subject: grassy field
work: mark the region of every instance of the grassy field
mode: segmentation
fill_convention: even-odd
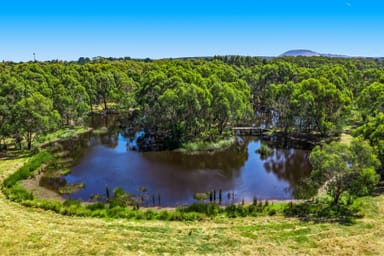
[[[218,219],[196,222],[131,221],[121,220],[108,220],[92,218],[69,217],[38,209],[24,207],[18,204],[9,201],[0,192],[0,255],[194,255],[199,254],[222,255],[384,255],[384,196],[370,197],[363,199],[365,217],[357,220],[354,225],[343,225],[335,223],[320,223],[302,222],[296,219],[288,219],[281,216],[250,218]],[[0,159],[0,182],[24,163],[26,158]]]

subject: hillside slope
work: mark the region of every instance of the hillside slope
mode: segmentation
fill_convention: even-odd
[[[107,220],[92,218],[69,217],[38,209],[26,208],[18,204],[9,201],[0,192],[0,249],[1,255],[157,255],[176,255],[185,254],[189,255],[204,254],[227,255],[368,255],[380,255],[384,250],[384,240],[382,236],[384,232],[384,196],[369,198],[365,201],[367,214],[364,219],[357,220],[356,224],[349,226],[337,224],[316,224],[300,221],[296,219],[287,219],[282,216],[253,218],[221,219],[209,220],[201,222],[172,222],[150,221]],[[0,182],[22,164],[26,159],[21,158],[12,160],[0,159]]]

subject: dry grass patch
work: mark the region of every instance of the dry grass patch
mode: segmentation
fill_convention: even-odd
[[[353,139],[353,136],[349,134],[345,133],[342,133],[340,136],[340,140],[339,138],[340,143],[347,144],[349,145],[349,143],[350,145]]]

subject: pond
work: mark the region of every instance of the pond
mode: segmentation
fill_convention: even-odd
[[[145,187],[148,199],[152,195],[161,196],[161,206],[175,206],[187,204],[194,202],[193,194],[216,190],[217,194],[222,191],[223,204],[228,204],[233,202],[250,201],[254,198],[266,200],[285,200],[293,198],[292,193],[299,181],[310,174],[311,167],[308,161],[309,149],[307,145],[303,150],[285,141],[274,141],[270,138],[267,140],[254,137],[238,137],[236,143],[228,149],[220,152],[207,152],[195,154],[189,154],[173,151],[141,152],[130,149],[129,145],[132,139],[125,133],[118,129],[114,129],[114,131],[103,135],[90,135],[86,137],[87,142],[82,144],[87,145],[83,151],[82,156],[71,170],[70,174],[64,177],[67,184],[84,183],[85,188],[64,197],[68,198],[89,201],[92,195],[98,194],[106,196],[106,184],[112,192],[114,188],[119,187],[134,195],[138,195],[140,188]],[[272,154],[264,158],[256,151],[262,144],[267,144],[272,150]]]

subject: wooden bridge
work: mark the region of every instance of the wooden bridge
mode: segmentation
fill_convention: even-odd
[[[269,129],[257,127],[233,127],[232,130],[234,135],[243,136],[257,136],[262,135],[266,132],[270,130]]]

